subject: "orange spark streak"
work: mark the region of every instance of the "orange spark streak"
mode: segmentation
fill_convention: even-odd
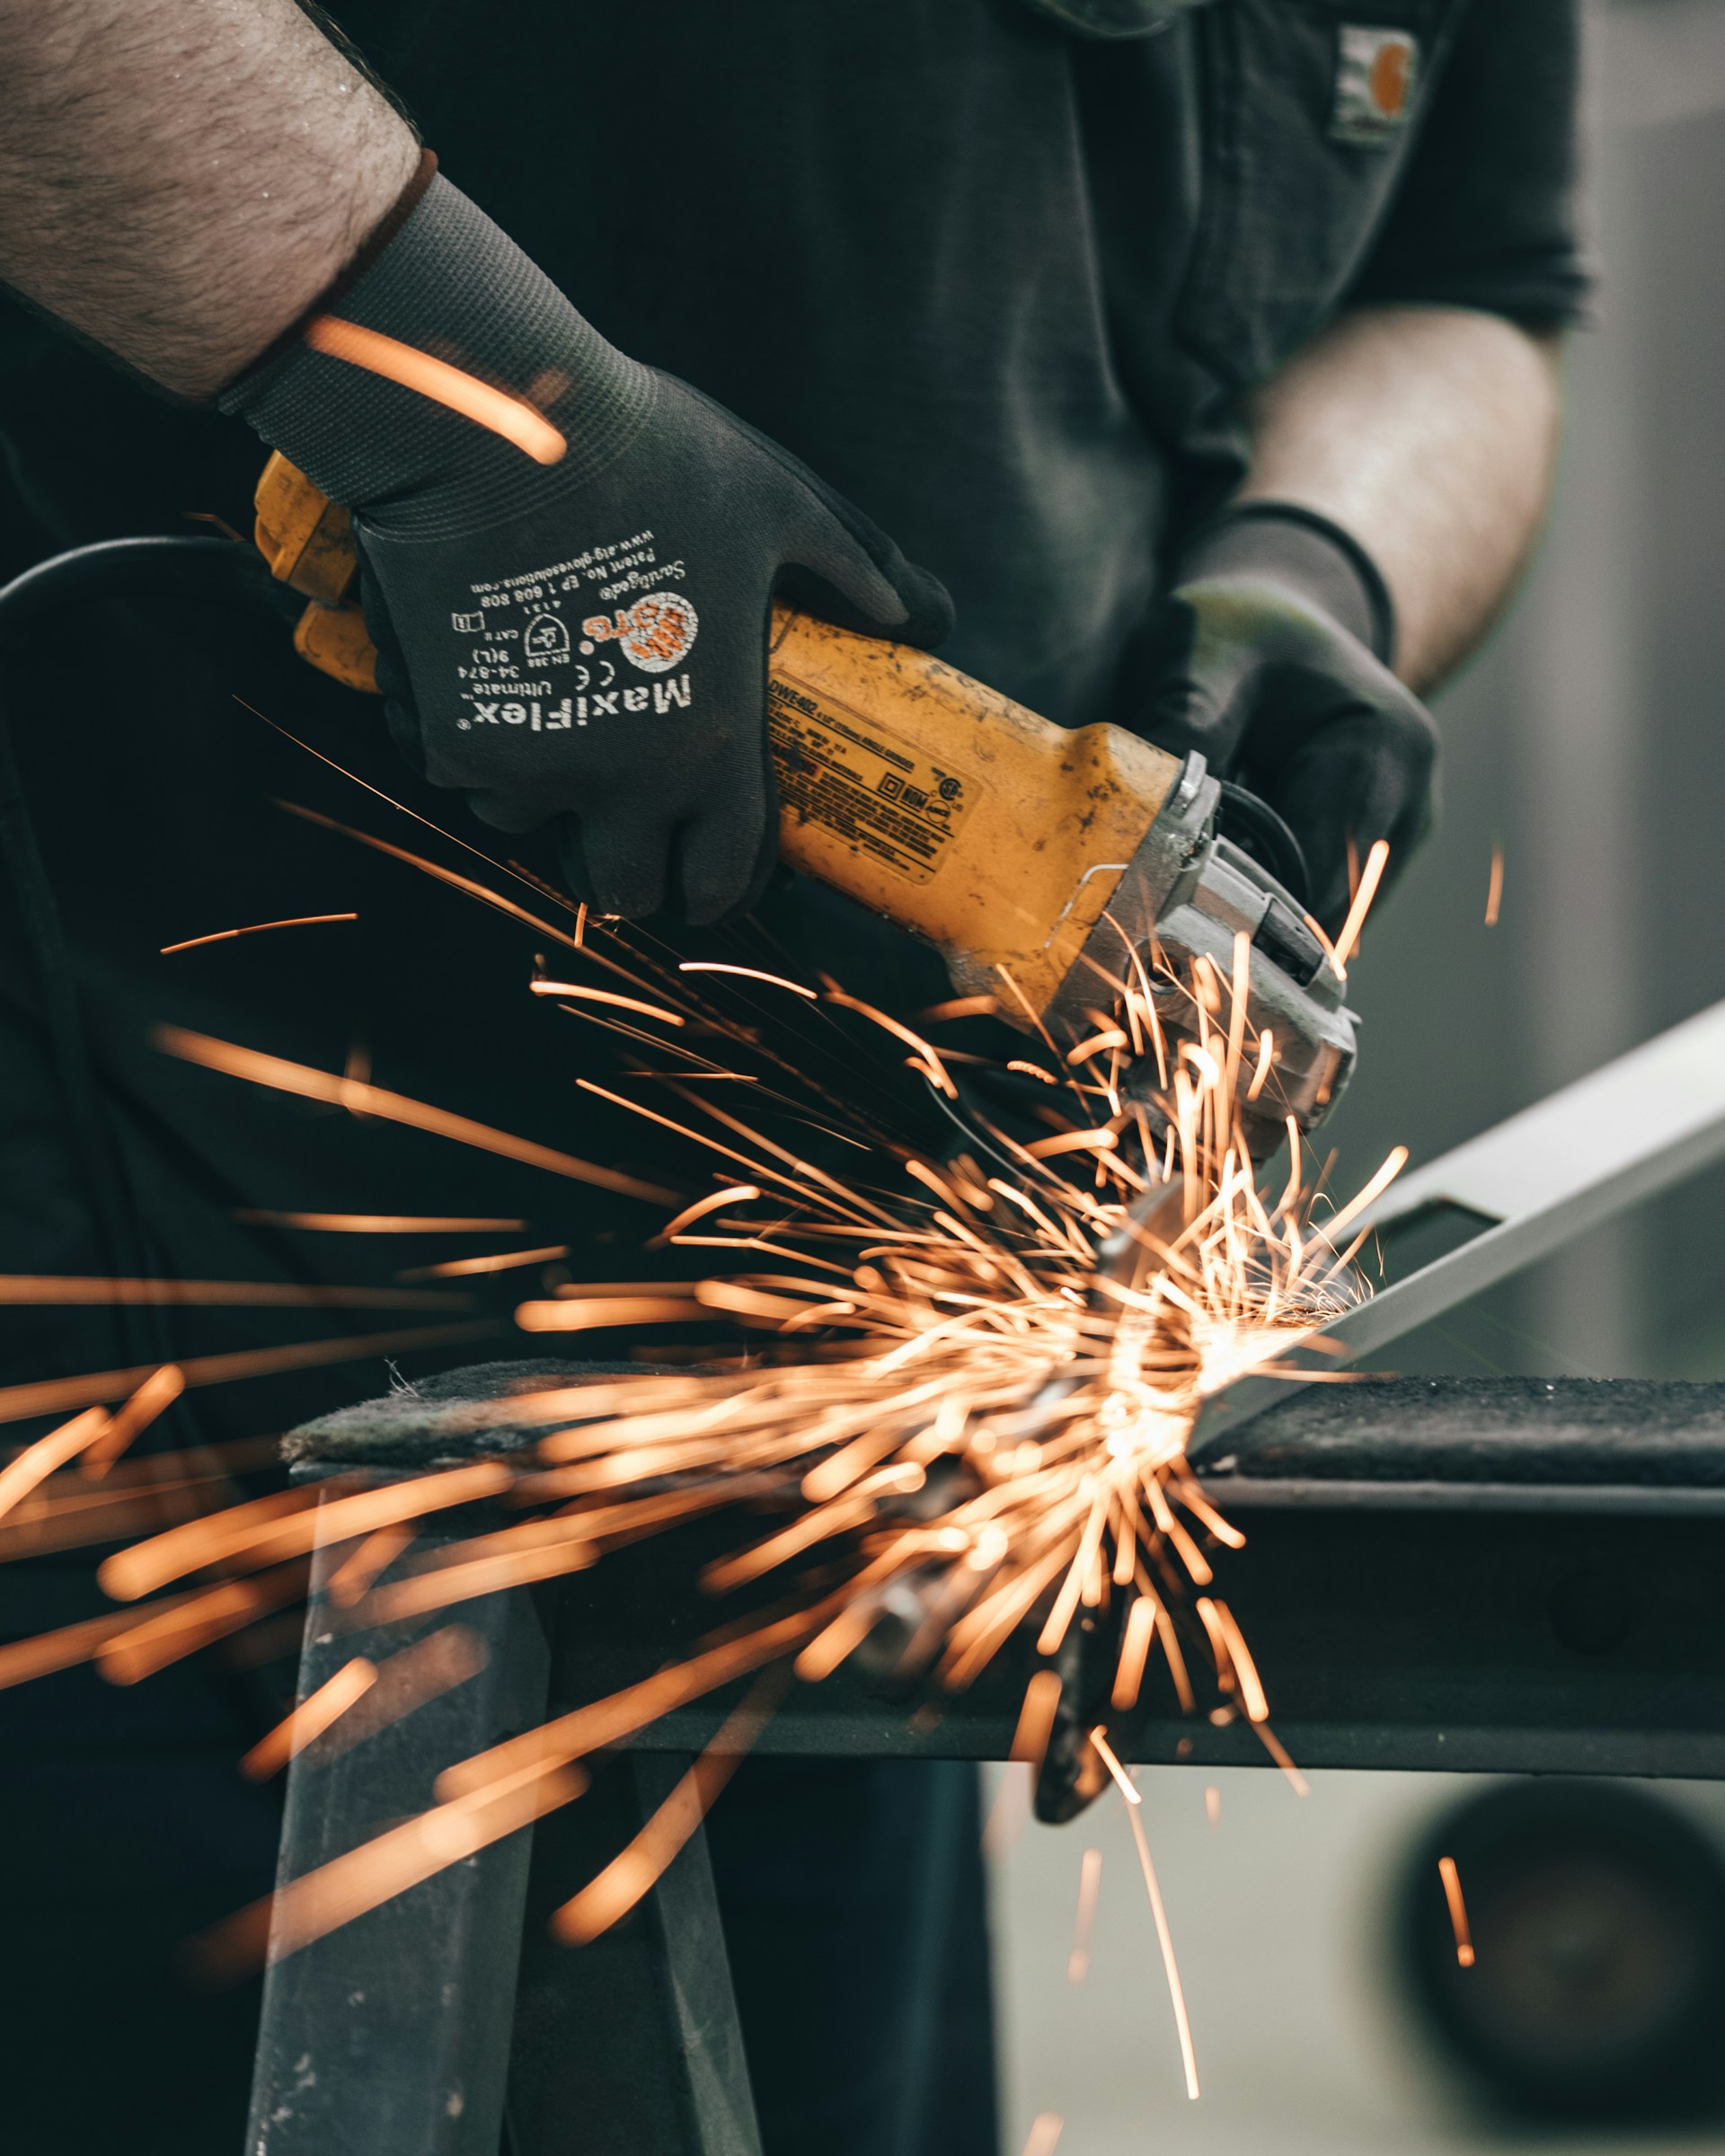
[[[691,1322],[701,1315],[687,1297],[612,1297],[526,1301],[516,1307],[513,1319],[519,1329],[532,1332],[571,1332],[668,1322]]]
[[[1205,1789],[1205,1800],[1207,1822],[1213,1830],[1219,1825],[1221,1815],[1221,1794],[1219,1789],[1213,1784]]]
[[[152,1372],[110,1418],[107,1427],[84,1453],[79,1464],[82,1476],[92,1480],[105,1478],[115,1462],[185,1390],[186,1380],[181,1365],[169,1363]]]
[[[110,1418],[104,1408],[91,1406],[65,1424],[27,1446],[0,1471],[0,1516],[10,1511],[43,1480],[75,1458],[106,1431]]]
[[[661,1248],[694,1223],[730,1204],[740,1204],[758,1199],[762,1193],[755,1184],[743,1183],[731,1185],[694,1201],[679,1213],[650,1241],[649,1248]]]
[[[1128,1035],[1119,1027],[1109,1027],[1079,1044],[1067,1053],[1066,1060],[1069,1067],[1077,1067],[1110,1048],[1130,1046]]]
[[[1055,1075],[1034,1063],[1022,1059],[1012,1059],[1004,1065],[1008,1071],[1036,1077],[1050,1086],[1057,1085],[1060,1082]]]
[[[1458,1872],[1454,1860],[1448,1856],[1440,1857],[1438,1867],[1455,1937],[1457,1963],[1462,1968],[1469,1968],[1474,1966],[1475,1958]]]
[[[1273,1029],[1266,1026],[1261,1034],[1258,1056],[1253,1077],[1249,1086],[1246,1096],[1248,1102],[1255,1101],[1261,1092],[1272,1065],[1274,1051]]]
[[[1048,1746],[1063,1686],[1057,1672],[1046,1670],[1035,1673],[1028,1682],[1009,1754],[1010,1759],[1039,1771]]]
[[[309,1569],[303,1562],[290,1563],[258,1578],[223,1582],[133,1616],[128,1629],[110,1636],[97,1647],[95,1657],[100,1673],[108,1682],[128,1687],[305,1595]]]
[[[572,1542],[561,1547],[485,1558],[418,1573],[373,1590],[360,1609],[360,1620],[367,1625],[394,1623],[462,1602],[590,1568],[597,1560],[598,1551],[592,1544]]]
[[[1089,1732],[1090,1741],[1129,1807],[1136,1807],[1141,1805],[1141,1797],[1107,1739],[1104,1727],[1099,1724]]]
[[[412,346],[341,317],[320,314],[310,320],[303,332],[304,340],[313,350],[379,376],[438,404],[508,441],[542,466],[557,464],[566,453],[565,437],[529,403]]]
[[[265,1957],[278,1961],[581,1795],[588,1779],[579,1767],[543,1772],[535,1765],[509,1781],[432,1808],[307,1874],[216,1927],[198,1942],[199,1961],[213,1973],[232,1977],[257,1966]]]
[[[1267,1721],[1252,1725],[1254,1733],[1282,1772],[1296,1796],[1304,1798],[1310,1795],[1310,1785]]]
[[[683,1015],[621,994],[582,985],[535,977],[529,984],[530,993],[541,996],[554,996],[597,1003],[630,1010],[679,1029],[687,1022]]]
[[[178,1365],[188,1387],[232,1383],[287,1371],[385,1356],[420,1347],[441,1346],[491,1335],[498,1329],[492,1321],[475,1321],[325,1339],[268,1349],[239,1351],[186,1359]],[[0,1424],[65,1409],[123,1399],[152,1375],[155,1365],[0,1387]]]
[[[409,866],[571,950],[583,950],[600,965],[623,977],[633,979],[626,968],[580,943],[578,932],[573,934],[549,923],[482,883],[383,839],[293,802],[279,800],[275,805],[298,818],[345,837]],[[490,858],[432,823],[427,826],[494,867]],[[422,824],[429,821],[385,795],[378,796]],[[327,758],[320,758],[350,779],[355,776]],[[377,793],[379,790],[367,786],[367,791]]]
[[[678,1194],[367,1083],[318,1071],[181,1029],[164,1026],[154,1029],[155,1044],[180,1059],[276,1090],[343,1108],[353,1113],[395,1122],[566,1178],[658,1205],[676,1205]]]
[[[868,1637],[880,1613],[876,1605],[862,1599],[840,1613],[795,1659],[792,1672],[801,1682],[811,1683],[822,1682]]]
[[[917,1015],[920,1022],[929,1024],[973,1016],[991,1014],[998,1010],[998,999],[986,993],[951,998],[921,1011]]]
[[[1226,1642],[1228,1658],[1238,1683],[1242,1708],[1252,1723],[1265,1723],[1269,1717],[1269,1706],[1256,1669],[1239,1628],[1226,1604],[1218,1598],[1207,1605],[1201,1599],[1198,1606],[1201,1616],[1207,1606],[1210,1608]]]
[[[822,1000],[862,1015],[909,1047],[924,1060],[936,1085],[951,1099],[957,1100],[957,1092],[939,1052],[922,1037],[867,1002],[833,987],[827,989]]]
[[[338,1607],[348,1608],[354,1606],[415,1537],[416,1529],[409,1523],[396,1523],[378,1529],[364,1539],[327,1580],[323,1590],[328,1599]]]
[[[777,1620],[738,1639],[728,1640],[592,1704],[577,1710],[443,1770],[435,1785],[436,1795],[446,1800],[486,1789],[498,1779],[531,1767],[536,1772],[615,1744],[667,1714],[796,1649],[827,1621],[836,1604],[836,1597]]]
[[[1179,1974],[1172,1934],[1149,1846],[1143,1826],[1141,1805],[1128,1807],[1128,1816],[1151,1905],[1177,2028],[1189,2100],[1197,2101],[1200,2094],[1197,2065],[1185,1999]]]
[[[702,1573],[702,1584],[716,1594],[761,1576],[792,1556],[832,1535],[871,1520],[877,1507],[872,1495],[856,1494],[808,1512],[790,1525],[729,1558],[707,1566]]]
[[[0,1275],[0,1306],[141,1306],[300,1307],[447,1309],[471,1306],[466,1297],[409,1289],[306,1286],[295,1283],[151,1279],[107,1277]]]
[[[1216,1512],[1190,1480],[1182,1480],[1178,1486],[1179,1500],[1201,1521],[1211,1533],[1231,1549],[1239,1550],[1246,1547],[1246,1536]]]
[[[783,989],[810,1001],[818,1001],[816,992],[779,976],[748,966],[714,961],[680,961],[677,969],[682,973],[726,975],[753,979],[772,986]]]
[[[526,1229],[527,1222],[518,1218],[451,1216],[421,1216],[236,1209],[231,1216],[240,1224],[288,1228],[321,1233],[415,1234],[460,1233],[517,1233]]]
[[[1499,923],[1503,884],[1504,857],[1501,844],[1495,844],[1492,849],[1484,922],[1486,927],[1495,927]]]
[[[1093,1129],[1062,1132],[1049,1137],[1029,1142],[1022,1149],[1032,1159],[1041,1161],[1075,1151],[1112,1153],[1119,1144],[1117,1134],[1105,1127]]]
[[[1390,850],[1386,840],[1376,840],[1368,853],[1363,874],[1330,961],[1339,978],[1346,978],[1345,968],[1355,949],[1386,865]]]
[[[1101,1850],[1092,1847],[1085,1850],[1082,1859],[1079,1893],[1075,1922],[1074,1936],[1067,1964],[1067,1981],[1075,1984],[1084,1982],[1088,1971],[1091,1940],[1100,1889],[1102,1860]]]
[[[239,1771],[250,1780],[263,1781],[282,1770],[316,1738],[324,1733],[377,1682],[377,1668],[365,1657],[354,1657],[302,1701],[242,1758]]]
[[[1053,2156],[1063,2131],[1064,2120],[1060,2114],[1044,2112],[1035,2116],[1021,2156]]]
[[[261,1508],[275,1500],[262,1499],[217,1519],[191,1521],[113,1555],[98,1570],[99,1584],[115,1600],[132,1601],[210,1561],[213,1544],[226,1557],[243,1554],[257,1563],[300,1554],[316,1546],[369,1533],[377,1528],[499,1495],[513,1483],[513,1471],[501,1461],[485,1461],[336,1498],[324,1496],[311,1507],[300,1506],[283,1519],[262,1515]],[[292,1497],[318,1498],[317,1491],[294,1491]]]
[[[0,1647],[0,1691],[91,1661],[104,1642],[136,1624],[135,1613],[116,1611]],[[178,1602],[192,1599],[188,1595],[175,1598]]]
[[[447,1625],[390,1655],[376,1666],[376,1681],[360,1701],[316,1743],[315,1763],[324,1765],[480,1673],[489,1663],[489,1649],[483,1639],[466,1625]]]
[[[159,955],[170,955],[207,945],[283,928],[358,921],[356,911],[287,918],[214,932],[161,947]]]
[[[403,1280],[462,1277],[491,1274],[568,1257],[570,1245],[564,1244],[489,1256],[472,1257],[420,1268],[403,1269],[397,1277]]]
[[[1409,1158],[1407,1146],[1398,1145],[1393,1149],[1380,1168],[1366,1185],[1323,1225],[1323,1240],[1332,1247],[1343,1230],[1383,1192],[1400,1172]]]
[[[1118,1711],[1128,1711],[1137,1704],[1151,1642],[1154,1636],[1158,1605],[1155,1597],[1141,1595],[1134,1600],[1127,1619],[1119,1660],[1110,1701]]]
[[[783,1692],[783,1679],[770,1675],[757,1682],[748,1698],[725,1720],[712,1740],[624,1850],[586,1886],[553,1913],[552,1934],[565,1944],[583,1946],[613,1926],[650,1891],[699,1827],[712,1806],[757,1736]]]

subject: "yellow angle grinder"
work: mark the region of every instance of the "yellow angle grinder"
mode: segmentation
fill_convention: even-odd
[[[1343,1002],[1343,983],[1287,885],[1258,854],[1298,878],[1297,848],[1263,806],[1217,782],[1197,753],[1180,758],[1112,724],[1062,729],[921,650],[846,631],[779,605],[772,622],[768,709],[780,801],[782,858],[938,948],[960,994],[993,994],[1003,1020],[1068,1046],[1093,1031],[1118,984],[1147,975],[1165,1030],[1177,1041],[1193,1037],[1193,962],[1208,958],[1225,982],[1233,977],[1236,934],[1250,938],[1249,1026],[1274,1042],[1269,1078],[1249,1108],[1243,1100],[1256,1066],[1246,1058],[1240,1078],[1244,1120],[1266,1154],[1287,1114],[1304,1130],[1321,1121],[1340,1097],[1356,1062],[1355,1021]],[[376,693],[375,656],[354,595],[358,567],[348,516],[279,453],[270,459],[256,491],[257,543],[274,577],[309,600],[294,632],[301,656],[349,686]],[[532,722],[524,668],[539,674],[548,660],[525,653],[521,627],[486,621],[502,720]],[[633,627],[614,613],[569,626],[559,658],[576,702],[600,691],[578,654]],[[1153,1062],[1137,1076],[1146,1098],[1159,1083]]]

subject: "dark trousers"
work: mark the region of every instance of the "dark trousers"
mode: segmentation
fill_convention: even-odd
[[[131,1692],[113,1692],[86,1673],[0,1696],[0,2146],[54,2156],[241,2156],[260,1985],[209,1993],[187,1981],[177,1962],[186,1935],[268,1888],[276,1856],[277,1800],[236,1774],[243,1713],[199,1673],[182,1669]],[[742,1767],[711,1822],[711,1843],[765,2156],[994,2156],[995,2143],[988,1968],[975,1770],[942,1763],[758,1761]]]

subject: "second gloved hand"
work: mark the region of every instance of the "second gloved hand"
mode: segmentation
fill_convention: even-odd
[[[396,742],[431,783],[462,790],[482,820],[513,834],[554,820],[571,887],[600,912],[709,922],[754,900],[774,861],[777,816],[765,720],[766,636],[774,593],[845,625],[916,643],[936,642],[951,625],[945,590],[792,456],[697,392],[612,348],[474,204],[437,177],[379,256],[290,350],[244,376],[222,399],[352,514],[365,611]],[[439,362],[506,398],[493,411],[516,438],[439,401]]]
[[[1345,533],[1296,505],[1248,500],[1225,512],[1188,545],[1167,593],[1128,653],[1119,702],[1124,721],[1163,747],[1202,752],[1215,774],[1240,782],[1279,813],[1301,844],[1309,873],[1311,912],[1332,935],[1348,914],[1351,861],[1362,863],[1376,840],[1389,842],[1388,879],[1402,868],[1431,822],[1437,748],[1436,730],[1423,706],[1391,670],[1394,622],[1389,595],[1374,564]]]

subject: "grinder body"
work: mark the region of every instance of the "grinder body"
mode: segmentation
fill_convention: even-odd
[[[1351,1074],[1356,1044],[1340,981],[1284,886],[1217,828],[1222,791],[1196,754],[1181,759],[1112,724],[1063,729],[919,649],[854,632],[775,605],[770,636],[768,713],[779,791],[782,858],[938,947],[960,993],[993,994],[1002,1019],[1066,1047],[1094,1029],[1120,983],[1150,986],[1166,1030],[1177,1040],[1190,1036],[1192,962],[1202,955],[1231,980],[1238,932],[1251,944],[1250,1025],[1273,1033],[1273,1069],[1245,1118],[1269,1139],[1290,1113],[1303,1129],[1321,1120]],[[375,658],[353,592],[357,567],[348,517],[279,454],[271,457],[257,490],[257,542],[275,575],[310,599],[294,635],[303,657],[354,687],[376,691]],[[569,623],[572,635],[615,636],[615,616]]]

